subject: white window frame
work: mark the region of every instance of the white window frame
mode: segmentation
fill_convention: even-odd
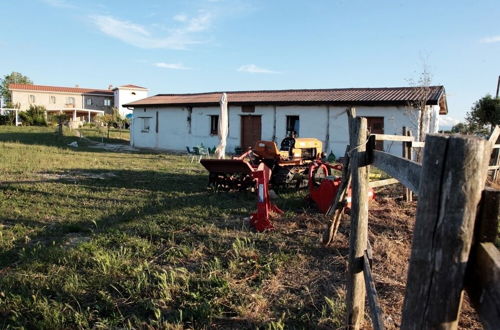
[[[111,106],[111,99],[107,99],[109,98],[105,99],[104,100],[104,106]]]
[[[86,101],[86,105],[88,106],[92,106],[93,103],[91,98],[87,98]]]
[[[50,104],[55,104],[56,102],[56,97],[51,95],[49,99]]]
[[[66,104],[69,105],[75,105],[75,98],[73,97],[67,97],[66,100]]]
[[[34,102],[35,104],[36,100],[35,95],[31,94],[29,96],[29,102],[33,104]]]

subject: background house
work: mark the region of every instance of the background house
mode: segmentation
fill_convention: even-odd
[[[425,89],[409,87],[393,88],[371,88],[257,91],[227,92],[228,98],[229,132],[226,149],[231,152],[237,147],[245,148],[254,145],[257,140],[272,140],[278,143],[293,130],[301,137],[313,137],[322,140],[325,152],[333,151],[336,156],[343,155],[348,141],[347,119],[345,109],[349,106],[355,106],[359,116],[367,117],[370,130],[375,133],[401,134],[403,125],[408,127],[416,137],[420,120],[420,111],[413,106],[423,101],[426,109],[424,121],[425,132],[436,132],[439,126],[439,115],[448,113],[444,86],[434,86]],[[203,145],[210,147],[218,145],[218,128],[219,102],[222,92],[214,93],[184,94],[160,94],[125,105],[134,108],[134,116],[131,134],[131,143],[137,147],[182,151],[187,146]],[[401,154],[401,145],[385,142],[383,148],[387,151]]]
[[[18,106],[20,110],[27,110],[30,105],[41,105],[45,107],[48,113],[67,113],[73,121],[84,122],[92,122],[96,115],[101,115],[107,112],[110,113],[113,107],[117,107],[121,115],[125,116],[132,111],[123,107],[124,102],[132,102],[147,97],[148,90],[142,87],[133,85],[126,85],[114,88],[113,90],[111,85],[108,89],[98,89],[74,87],[47,86],[41,85],[19,84],[10,84],[9,88],[12,104]]]

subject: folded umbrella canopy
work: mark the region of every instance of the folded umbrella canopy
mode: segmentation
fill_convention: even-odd
[[[224,159],[225,157],[226,142],[228,133],[228,105],[227,94],[223,93],[220,100],[220,112],[218,125],[218,129],[219,143],[215,151],[215,155],[217,159]]]

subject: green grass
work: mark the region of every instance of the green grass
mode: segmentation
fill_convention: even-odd
[[[108,131],[106,127],[83,127],[77,130],[85,137],[91,140],[99,142],[108,143],[115,143],[128,144],[130,140],[130,131],[126,129],[116,129],[112,128],[109,132],[109,138],[107,138]]]
[[[199,164],[190,163],[186,157],[166,154],[105,152],[87,148],[84,141],[79,141],[80,148],[68,148],[67,143],[79,140],[66,131],[66,136],[58,138],[52,128],[0,127],[0,328],[38,328],[49,329],[72,328],[257,328],[336,328],[342,324],[344,263],[341,253],[321,248],[317,239],[323,226],[317,219],[302,218],[294,220],[296,210],[308,209],[302,192],[281,193],[277,204],[286,211],[285,217],[276,220],[276,230],[268,233],[255,233],[244,220],[256,207],[254,193],[212,193],[206,190],[207,174]]]

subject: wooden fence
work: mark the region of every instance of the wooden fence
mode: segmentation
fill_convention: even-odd
[[[500,205],[500,191],[485,187],[488,170],[494,170],[494,179],[499,168],[497,154],[494,158],[495,165],[490,165],[490,159],[500,133],[500,127],[494,130],[489,140],[468,136],[427,135],[425,144],[416,141],[407,133],[402,136],[377,134],[368,136],[366,118],[357,117],[353,108],[348,111],[351,149],[347,152],[347,171],[353,178],[345,180],[347,187],[351,179],[352,199],[347,290],[347,324],[349,328],[359,329],[364,319],[365,299],[367,295],[374,329],[384,329],[383,313],[380,307],[371,270],[371,250],[368,238],[368,209],[369,165],[375,166],[399,181],[410,191],[419,195],[402,317],[402,329],[445,328],[455,329],[458,323],[464,287],[468,292],[485,328],[493,329],[500,324],[500,253],[494,244],[497,234]],[[388,140],[404,142],[402,158],[375,149],[375,142]],[[424,148],[423,161],[421,165],[411,159],[412,147]],[[337,196],[331,211],[332,223],[336,220],[335,205],[341,197]],[[331,226],[325,235],[324,243],[331,243]],[[407,201],[412,197],[405,193]]]

